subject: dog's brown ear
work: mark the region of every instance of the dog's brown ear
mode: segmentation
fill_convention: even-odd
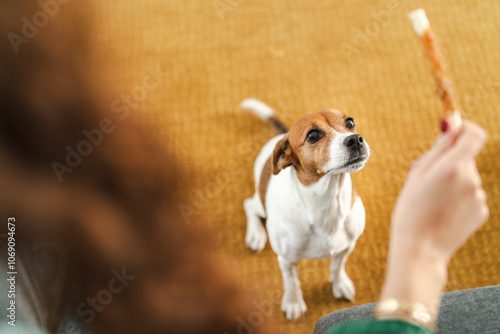
[[[273,152],[272,159],[272,171],[274,175],[277,175],[279,172],[292,164],[292,150],[287,135],[285,135],[276,145]]]

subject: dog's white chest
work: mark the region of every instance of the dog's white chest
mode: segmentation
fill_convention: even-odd
[[[317,259],[328,258],[346,249],[352,241],[352,237],[349,237],[345,230],[345,229],[338,230],[333,233],[328,234],[322,228],[318,228],[316,224],[312,224],[310,227],[310,233],[305,233],[303,241],[304,243],[297,255],[301,258]]]
[[[297,259],[304,258],[318,259],[329,257],[347,248],[355,238],[352,234],[348,225],[347,217],[351,209],[351,179],[347,176],[339,188],[338,184],[339,180],[334,180],[337,184],[318,184],[305,190],[293,188],[297,186],[290,183],[286,173],[282,173],[269,184],[269,198],[267,226],[271,245],[276,253],[283,254]],[[280,200],[276,202],[273,192],[281,192]],[[293,168],[288,172],[293,173]]]

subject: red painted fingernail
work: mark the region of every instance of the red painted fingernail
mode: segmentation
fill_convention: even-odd
[[[446,118],[442,118],[441,121],[440,128],[441,126],[441,131],[442,133],[446,133],[448,131],[449,127],[449,123],[447,119]]]

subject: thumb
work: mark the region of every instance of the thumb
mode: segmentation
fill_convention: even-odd
[[[452,149],[450,149],[449,153],[451,161],[457,161],[461,159],[473,158],[477,156],[482,149],[485,144],[487,139],[487,135],[484,129],[477,125],[469,121],[464,121],[463,128],[461,133],[458,137],[456,142]]]

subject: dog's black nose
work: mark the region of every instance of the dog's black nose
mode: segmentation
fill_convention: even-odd
[[[361,146],[364,140],[362,136],[358,134],[354,134],[354,135],[349,136],[345,139],[343,143],[349,150],[353,150],[354,151],[358,150],[363,146]]]

